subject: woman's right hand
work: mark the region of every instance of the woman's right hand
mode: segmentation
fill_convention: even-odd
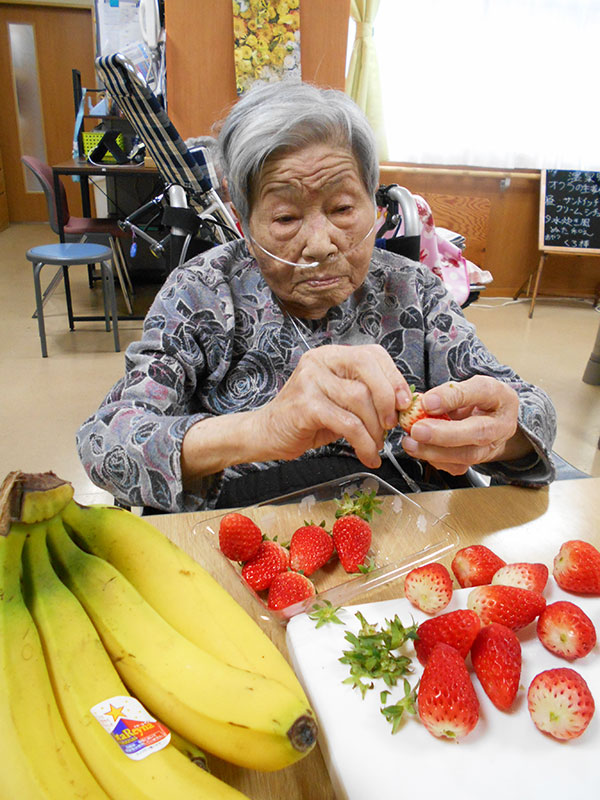
[[[387,352],[379,345],[327,345],[306,352],[301,358],[296,368],[278,395],[255,413],[256,433],[269,453],[268,459],[295,459],[309,449],[320,447],[342,437],[354,448],[358,458],[367,466],[377,468],[381,463],[379,452],[383,446],[386,431],[397,425],[398,411],[410,406],[411,393],[406,381]]]
[[[382,463],[378,452],[383,448],[385,432],[398,424],[398,411],[410,407],[411,393],[405,380],[386,351],[379,345],[344,346],[326,345],[304,353],[296,368],[277,396],[259,409],[203,418],[188,429],[182,442],[181,459],[182,478],[186,490],[195,492],[202,477],[214,474],[227,467],[243,463],[276,460],[293,460],[309,450],[343,438],[353,447],[358,458],[368,467],[377,468]]]

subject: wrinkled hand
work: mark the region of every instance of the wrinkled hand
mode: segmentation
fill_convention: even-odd
[[[410,405],[410,389],[387,352],[379,345],[344,346],[328,345],[306,352],[301,358],[295,370],[278,395],[259,411],[257,434],[267,438],[276,458],[295,459],[308,449],[319,447],[343,437],[354,449],[358,458],[367,466],[378,467],[381,463],[379,452],[383,446],[385,433],[397,424],[399,410]]]
[[[518,395],[510,386],[488,376],[476,376],[461,382],[452,382],[438,386],[423,394],[422,401],[426,410],[431,413],[447,413],[452,420],[426,419],[415,423],[410,434],[403,441],[404,450],[409,454],[453,475],[464,474],[470,466],[492,461],[518,458],[527,454],[532,448],[528,440],[517,428],[519,401]]]

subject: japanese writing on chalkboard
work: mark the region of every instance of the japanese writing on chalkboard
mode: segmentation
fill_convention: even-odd
[[[600,173],[587,171],[547,170],[544,175],[542,201],[543,247],[592,250],[600,249]]]

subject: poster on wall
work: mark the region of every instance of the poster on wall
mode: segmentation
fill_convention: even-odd
[[[96,55],[100,56],[120,52],[132,61],[144,77],[146,77],[150,62],[150,56],[144,38],[140,23],[139,8],[139,0],[95,0],[96,28]]]
[[[301,80],[300,47],[300,0],[233,0],[233,17],[234,53],[237,95],[241,95],[256,83],[263,84],[284,80]]]

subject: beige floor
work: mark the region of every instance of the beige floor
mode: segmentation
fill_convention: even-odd
[[[49,357],[41,359],[36,319],[31,319],[34,307],[32,269],[24,254],[29,247],[56,241],[46,224],[14,225],[0,234],[0,377],[2,389],[0,440],[0,478],[15,469],[31,472],[51,470],[74,484],[77,499],[83,502],[111,502],[111,497],[90,483],[79,462],[73,441],[78,427],[122,373],[124,348],[140,335],[141,321],[120,322],[122,352],[114,353],[112,335],[104,331],[102,323],[79,323],[75,332],[68,331],[62,286],[54,292],[45,309]],[[572,464],[590,474],[600,476],[600,452],[597,447],[600,430],[600,386],[587,385],[580,380],[595,340],[600,317],[590,302],[539,300],[532,320],[527,319],[528,303],[505,304],[505,300],[492,298],[492,286],[465,313],[476,324],[480,337],[499,358],[515,367],[523,377],[542,386],[554,400],[558,410],[559,424],[555,450]],[[80,314],[88,307],[101,311],[101,289],[89,290],[83,267],[71,269],[75,307]],[[143,313],[153,288],[138,295],[136,312]],[[53,275],[52,267],[46,267],[46,282]]]

